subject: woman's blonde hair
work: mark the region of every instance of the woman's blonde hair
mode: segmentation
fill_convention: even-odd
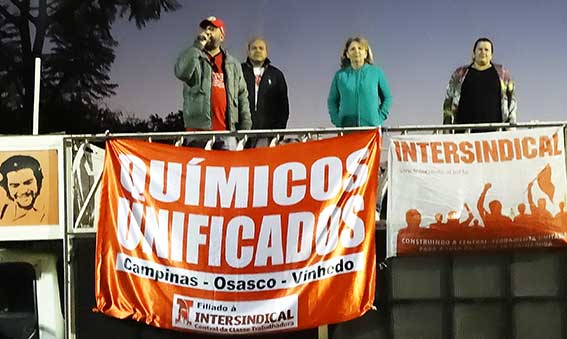
[[[355,36],[347,39],[345,46],[341,55],[340,62],[341,68],[345,68],[350,65],[350,61],[347,56],[348,49],[352,42],[357,42],[363,46],[367,53],[367,57],[365,59],[365,63],[373,64],[373,54],[368,42],[368,40],[360,36]]]

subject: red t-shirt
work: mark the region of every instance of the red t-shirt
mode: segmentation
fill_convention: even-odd
[[[212,66],[211,93],[211,108],[212,130],[227,130],[226,116],[227,106],[227,95],[225,85],[225,76],[223,68],[224,54],[221,52],[214,56],[209,56]]]

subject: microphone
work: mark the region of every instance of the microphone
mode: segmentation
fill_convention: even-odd
[[[209,35],[204,32],[200,34],[199,34],[197,38],[197,40],[203,43],[206,43],[209,39]]]

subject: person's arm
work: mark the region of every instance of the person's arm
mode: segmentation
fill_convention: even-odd
[[[453,105],[454,96],[456,95],[457,88],[459,81],[459,75],[457,70],[452,74],[446,89],[445,97],[443,103],[443,124],[454,124],[455,118],[456,109]]]
[[[510,71],[506,70],[507,78],[508,78],[506,84],[507,88],[506,89],[506,93],[508,101],[508,105],[509,113],[508,118],[506,122],[512,123],[516,123],[517,119],[517,101],[515,93],[515,84],[511,77]]]
[[[471,221],[472,221],[474,217],[472,212],[470,208],[466,202],[464,205],[464,206],[467,212],[468,212],[468,216],[466,220],[459,225],[463,226],[469,226]]]
[[[279,100],[278,104],[280,108],[278,116],[275,118],[277,119],[276,128],[280,129],[284,129],[287,127],[287,123],[289,118],[289,109],[288,90],[286,81],[284,76],[282,72],[280,72],[279,92],[278,96]]]
[[[186,82],[189,85],[195,84],[198,79],[194,79],[195,71],[199,65],[201,52],[204,46],[204,41],[202,35],[200,34],[195,41],[193,45],[188,48],[182,51],[178,58],[174,67],[174,72],[176,77],[182,81]]]
[[[242,130],[251,130],[252,126],[251,114],[249,106],[247,85],[243,75],[241,65],[237,63],[236,66],[236,72],[238,88],[238,108],[239,120],[238,124],[237,129]]]
[[[382,71],[378,85],[378,94],[380,98],[381,102],[379,109],[379,113],[383,121],[388,118],[390,110],[392,103],[392,98],[391,91],[386,78]]]
[[[480,216],[483,221],[485,226],[486,226],[486,218],[487,212],[484,208],[485,199],[487,192],[491,187],[491,183],[486,183],[481,194],[480,195],[477,204],[477,208]]]
[[[528,184],[528,200],[530,208],[531,214],[534,214],[536,210],[536,206],[533,199],[532,189],[533,185],[533,181]]]
[[[338,72],[333,78],[330,88],[328,97],[327,102],[328,110],[331,121],[335,127],[340,127],[341,123],[339,120],[339,115],[340,95],[337,82]]]

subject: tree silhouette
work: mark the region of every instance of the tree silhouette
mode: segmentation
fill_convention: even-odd
[[[179,112],[172,112],[166,116],[165,121],[164,119],[163,127],[160,131],[182,131],[185,129],[183,119],[182,111],[177,111]]]
[[[107,115],[112,114],[108,109],[100,108],[101,99],[112,95],[117,85],[110,81],[109,71],[115,57],[114,50],[117,44],[111,33],[112,25],[118,17],[127,17],[140,28],[150,21],[159,19],[163,11],[173,11],[180,7],[176,0],[95,0],[91,1],[65,0],[3,0],[0,4],[0,112],[1,116],[0,133],[15,134],[30,133],[32,128],[34,61],[35,57],[41,57],[43,61],[41,96],[42,117],[40,128],[42,132],[60,131],[77,132],[86,124],[98,123],[101,112]]]

